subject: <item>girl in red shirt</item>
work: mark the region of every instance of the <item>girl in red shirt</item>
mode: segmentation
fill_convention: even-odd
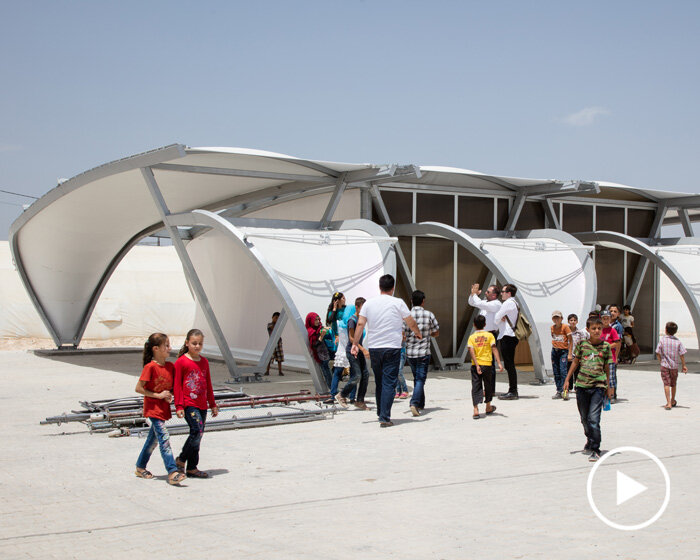
[[[177,418],[185,418],[189,426],[190,432],[181,452],[176,461],[176,465],[181,471],[186,469],[186,475],[190,478],[208,478],[209,474],[198,469],[200,443],[204,430],[207,412],[207,404],[211,408],[213,417],[217,416],[219,411],[214,398],[208,361],[200,354],[203,344],[203,333],[197,329],[191,329],[187,334],[185,342],[179,353],[175,366],[174,396]]]
[[[144,346],[143,359],[144,368],[135,388],[136,392],[144,395],[144,417],[150,420],[150,430],[136,464],[135,476],[146,479],[152,479],[154,475],[145,468],[158,442],[163,461],[168,472],[168,482],[173,485],[178,485],[186,477],[179,472],[173,457],[168,434],[165,422],[171,418],[171,410],[170,403],[174,400],[172,395],[174,372],[174,367],[172,363],[166,361],[170,351],[170,344],[167,335],[160,333],[151,334]]]

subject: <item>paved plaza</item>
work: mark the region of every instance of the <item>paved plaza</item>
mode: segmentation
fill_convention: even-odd
[[[592,466],[579,451],[585,443],[575,401],[552,401],[553,386],[521,385],[519,401],[497,401],[497,414],[473,421],[467,372],[431,372],[426,389],[427,409],[421,418],[412,418],[406,401],[394,401],[392,429],[379,429],[374,411],[346,410],[325,421],[204,434],[200,467],[214,475],[210,480],[187,480],[180,488],[167,485],[161,458],[156,450],[149,464],[157,479],[144,480],[134,477],[134,463],[144,440],[133,437],[109,438],[104,434],[90,435],[82,424],[39,426],[41,419],[77,408],[79,400],[131,396],[140,370],[139,354],[83,355],[48,358],[25,352],[3,352],[0,376],[4,422],[0,485],[0,558],[143,558],[376,559],[698,558],[700,512],[699,363],[690,363],[691,374],[679,376],[678,408],[665,412],[662,385],[655,364],[620,371],[620,402],[602,415],[603,450],[636,445],[658,456],[670,475],[671,495],[666,512],[653,524],[636,532],[611,529],[595,516],[586,497],[586,484]],[[311,388],[309,375],[291,372],[284,377],[270,376],[272,383],[244,385],[250,395]],[[599,468],[603,475],[619,471],[639,480],[644,474],[643,460],[618,455]],[[603,502],[616,491],[604,477],[594,492]],[[628,501],[639,512],[656,510],[643,494]],[[222,364],[212,364],[215,385],[226,378]],[[178,452],[186,436],[172,436],[173,448]],[[506,390],[505,375],[499,375],[498,391]],[[651,486],[648,495],[654,498],[659,491]]]

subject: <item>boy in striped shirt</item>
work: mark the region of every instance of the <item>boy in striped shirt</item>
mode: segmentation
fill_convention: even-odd
[[[669,410],[677,405],[675,398],[678,373],[678,364],[680,360],[683,373],[687,373],[687,369],[684,356],[687,352],[680,340],[674,336],[679,328],[675,322],[668,322],[665,327],[666,334],[660,340],[655,352],[657,357],[661,362],[660,366],[662,380],[664,384],[664,389],[667,402],[664,408]]]
[[[564,392],[568,390],[569,384],[575,370],[580,365],[576,386],[577,404],[587,442],[584,447],[583,454],[589,454],[589,461],[594,462],[600,458],[601,429],[600,424],[601,414],[606,394],[610,399],[613,394],[613,388],[610,384],[610,365],[613,361],[611,345],[602,338],[603,323],[600,318],[589,318],[585,324],[590,335],[590,340],[583,340],[578,343],[573,354],[574,358],[570,367],[563,388]]]

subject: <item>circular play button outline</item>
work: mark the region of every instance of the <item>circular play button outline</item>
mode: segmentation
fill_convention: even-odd
[[[597,517],[606,524],[611,527],[619,530],[630,531],[638,530],[646,527],[658,520],[665,510],[670,500],[670,478],[667,470],[661,461],[653,454],[645,449],[632,446],[623,446],[611,450],[605,453],[596,463],[590,471],[587,482],[587,496],[590,506]],[[662,472],[665,482],[665,495],[664,500],[658,511],[649,519],[642,523],[631,525],[624,525],[612,521],[602,514],[595,504],[592,494],[592,485],[593,479],[597,470],[604,461],[616,454],[624,452],[632,452],[641,454],[652,460]]]

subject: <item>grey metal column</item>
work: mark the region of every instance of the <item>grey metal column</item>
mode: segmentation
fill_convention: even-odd
[[[694,235],[692,224],[687,209],[683,208],[679,208],[678,213],[681,224],[683,228],[684,234],[687,237],[693,237]]]
[[[282,309],[264,350],[258,363],[254,371],[256,373],[262,373],[267,371],[267,366],[271,359],[276,346],[280,338],[287,321],[287,315],[285,310],[283,307]]]
[[[560,230],[561,228],[559,221],[554,210],[553,204],[551,198],[547,198],[542,201],[542,205],[546,216],[549,222],[549,228]]]
[[[507,235],[511,235],[514,230],[521,212],[524,206],[526,200],[526,196],[521,190],[516,196],[513,205],[511,209],[505,229]]]
[[[397,267],[406,285],[412,292],[416,290],[414,281],[399,242],[394,245],[397,258]],[[378,188],[376,185],[372,185],[371,190],[372,197],[376,210],[386,226],[392,225],[389,215]],[[434,360],[440,369],[445,369],[446,361],[441,352],[435,338],[431,337],[430,342]]]
[[[170,223],[169,218],[171,214],[150,167],[143,167],[141,171],[145,181],[172,241],[178,255],[182,263],[185,274],[192,288],[206,318],[232,378],[236,379],[240,378],[236,367],[235,360],[233,356],[201,282],[196,272],[177,228]]]
[[[346,178],[347,173],[343,173],[339,177],[336,184],[336,187],[333,193],[321,220],[321,228],[327,228],[331,221],[347,185]]]
[[[627,294],[627,300],[624,302],[634,308],[649,264],[649,259],[640,254],[640,259],[637,265],[630,289]],[[649,233],[649,244],[653,244],[653,240],[658,238],[666,211],[667,207],[666,203],[662,202],[658,207],[655,218]]]

